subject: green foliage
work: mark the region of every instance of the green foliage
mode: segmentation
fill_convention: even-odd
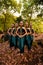
[[[16,12],[16,11],[20,12],[21,6],[21,4],[19,2],[18,4],[16,0],[1,0],[0,3],[0,11],[2,11],[2,9],[8,10],[10,6],[12,11],[13,8],[14,12]]]
[[[0,15],[0,30],[4,30],[5,31],[7,29],[12,26],[11,25],[12,23],[18,22],[19,24],[20,20],[23,20],[24,22],[27,22],[25,20],[27,20],[30,23],[30,21],[32,21],[32,25],[33,25],[34,30],[39,33],[39,32],[43,32],[43,19],[41,18],[43,14],[43,9],[41,9],[41,14],[38,15],[37,19],[34,20],[31,20],[32,15],[34,12],[33,8],[34,8],[34,5],[35,5],[35,11],[39,11],[40,10],[40,8],[38,8],[38,6],[39,4],[43,4],[42,0],[20,0],[20,3],[17,3],[17,1],[16,0],[0,0],[0,13],[1,15]],[[21,16],[17,18],[17,17],[14,16],[9,11],[14,10],[15,13],[16,11],[20,13],[20,11],[21,11]],[[3,9],[5,9],[6,10],[6,13],[3,12]],[[21,11],[21,8],[23,4],[23,8],[22,11]],[[28,15],[31,14],[31,16]],[[3,13],[2,12],[3,12]],[[2,14],[1,13],[2,13]]]
[[[11,24],[14,23],[15,23],[16,17],[15,17],[8,12],[6,14],[2,13],[4,14],[0,15],[0,29],[3,29],[4,31],[10,27],[11,27]]]
[[[42,18],[38,18],[34,20],[32,20],[32,26],[34,30],[38,33],[42,33],[43,31],[43,19]]]
[[[40,9],[38,6],[38,5],[43,3],[43,1],[41,0],[23,0],[23,5],[22,16],[23,16],[25,20],[26,17],[26,19],[30,17],[29,21],[31,20],[32,14],[34,13],[34,9],[37,13]],[[41,15],[43,12],[42,13],[43,9],[41,9]],[[29,15],[30,13],[30,16]]]
[[[21,20],[22,22],[22,17],[20,16],[21,17],[17,17],[16,22],[18,22],[18,24]]]

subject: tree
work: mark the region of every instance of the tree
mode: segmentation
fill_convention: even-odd
[[[11,27],[11,24],[14,23],[15,23],[16,19],[17,18],[8,12],[6,13],[2,13],[4,14],[0,15],[0,30],[1,28],[4,32],[5,31],[10,27]]]
[[[43,1],[41,0],[24,0],[26,1],[23,0],[22,4],[23,2],[23,5],[22,16],[25,20],[26,19],[30,21],[31,18],[33,13],[34,13],[35,10],[35,12],[39,11],[38,5],[43,4]]]
[[[11,11],[13,8],[14,12],[19,11],[20,13],[21,5],[19,2],[18,4],[16,0],[0,0],[0,11],[2,11],[2,9],[9,10],[9,7]]]
[[[14,15],[9,12],[12,10],[13,10],[15,14],[16,11],[20,12],[21,6],[21,4],[19,2],[18,4],[16,0],[0,0],[0,16],[4,15],[2,16],[4,16],[4,18],[2,17],[1,19],[0,17],[0,22],[1,22],[0,25],[2,23],[4,25],[0,27],[2,27],[4,31],[9,27],[9,24],[13,23],[16,19],[16,17],[12,16]],[[1,21],[1,20],[2,20],[3,21]],[[8,24],[8,25],[7,26],[7,24]]]
[[[22,22],[22,17],[20,16],[21,17],[17,17],[16,22],[18,22],[18,24],[21,20]]]

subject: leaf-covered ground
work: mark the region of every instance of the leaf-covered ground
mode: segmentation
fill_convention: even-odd
[[[32,48],[29,52],[28,49],[25,45],[24,52],[23,54],[20,54],[19,49],[14,49],[14,46],[13,48],[9,48],[9,43],[7,42],[3,42],[5,43],[0,43],[0,65],[43,65],[43,48],[42,47],[37,45],[38,46],[32,46]]]

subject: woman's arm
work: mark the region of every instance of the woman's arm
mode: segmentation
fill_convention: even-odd
[[[14,36],[16,36],[16,31],[14,34],[13,32],[15,28],[13,28],[11,34]]]
[[[20,27],[18,27],[16,31],[16,35],[20,37],[21,37],[18,32],[18,31]]]
[[[10,36],[11,34],[11,28],[9,28],[7,32]]]
[[[31,33],[30,27],[29,29],[28,27],[29,32],[26,34],[28,35],[32,34]]]

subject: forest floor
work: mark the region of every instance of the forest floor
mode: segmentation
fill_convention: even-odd
[[[32,47],[30,51],[29,52],[27,46],[25,46],[24,51],[25,52],[21,54],[19,51],[21,51],[17,48],[18,49],[14,49],[14,47],[12,48],[9,47],[9,44],[7,40],[6,42],[0,43],[0,65],[43,65],[43,48],[40,46],[39,45],[35,46],[36,45],[32,46]]]

